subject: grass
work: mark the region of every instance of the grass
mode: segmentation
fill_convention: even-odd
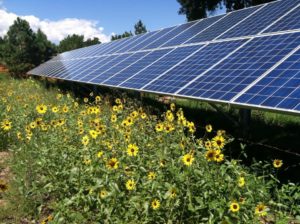
[[[249,144],[246,148],[239,145],[246,139],[232,141],[236,126],[216,112],[210,109],[208,104],[200,110],[198,104],[196,108],[185,107],[182,112],[169,105],[159,104],[154,100],[143,98],[139,101],[120,93],[120,100],[115,100],[109,95],[101,94],[101,101],[95,101],[97,94],[74,97],[70,94],[64,94],[55,87],[47,89],[36,80],[15,80],[3,76],[0,83],[0,122],[8,119],[12,124],[12,129],[7,131],[0,130],[0,137],[3,148],[9,150],[13,156],[10,164],[14,177],[9,186],[9,191],[4,194],[10,205],[5,209],[1,209],[0,216],[4,223],[24,223],[28,222],[57,223],[218,223],[265,223],[273,221],[283,223],[298,215],[299,185],[283,184],[278,177],[287,169],[291,169],[291,164],[285,159],[283,167],[278,169],[274,168],[272,160],[285,158],[280,156],[276,157],[272,152],[266,153],[263,161],[256,155],[256,161],[249,160],[246,167],[239,159],[249,157],[257,146]],[[260,130],[251,129],[261,134],[260,138],[275,142],[274,132],[270,134]],[[267,215],[261,217],[259,213],[255,215],[255,208],[262,203],[267,206]],[[263,127],[276,131],[278,124],[270,123]],[[208,124],[213,124],[213,132],[209,131],[204,127]],[[232,208],[235,203],[239,203],[240,211]],[[59,107],[59,113],[53,112],[53,107]],[[280,127],[286,130],[291,124]],[[259,134],[250,132],[252,138]],[[252,126],[260,124],[258,119]],[[226,129],[226,133],[221,131],[217,129]],[[114,158],[118,163],[112,162]],[[132,181],[133,185],[127,185]],[[64,112],[65,107],[69,108]]]

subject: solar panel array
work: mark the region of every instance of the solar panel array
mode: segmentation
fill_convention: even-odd
[[[300,114],[300,0],[279,0],[273,2],[228,13],[228,14],[195,21],[124,39],[62,53],[49,61],[28,72],[30,74],[99,85],[143,91],[189,98],[199,99],[211,102],[219,102],[255,108],[262,108]]]

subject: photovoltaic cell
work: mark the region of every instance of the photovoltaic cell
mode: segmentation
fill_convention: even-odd
[[[222,39],[242,36],[253,35],[257,34],[264,30],[267,26],[271,25],[271,24],[297,5],[299,2],[299,0],[295,1],[291,0],[290,1],[284,0],[280,1],[278,1],[272,2],[266,5],[266,6],[250,17],[243,21],[238,25],[221,36],[217,39]]]
[[[105,71],[109,69],[119,63],[132,56],[134,54],[132,53],[125,53],[127,54],[117,55],[111,55],[109,56],[101,62],[101,65],[86,71],[85,70],[85,74],[77,81],[87,82],[91,82],[90,81],[96,78]]]
[[[158,39],[169,33],[173,28],[173,27],[169,28],[166,28],[161,30],[154,35],[153,35],[143,42],[139,43],[141,44],[136,45],[133,47],[127,50],[130,51],[137,51],[143,49],[145,49],[147,45],[151,44],[152,43]]]
[[[191,27],[195,24],[199,22],[200,21],[194,21],[192,22],[186,23],[178,26],[174,29],[172,29],[172,31],[165,35],[160,38],[159,38],[154,42],[146,46],[145,49],[152,49],[157,48],[169,41],[171,39],[183,32]]]
[[[162,58],[145,69],[141,71],[124,82],[119,86],[124,87],[139,89],[141,88],[154,79],[165,72],[170,69],[178,63],[196,51],[200,49],[203,45],[198,46],[180,47],[174,50]]]
[[[142,88],[149,91],[154,91],[168,93],[174,93],[178,90],[183,86],[188,83],[200,74],[223,58],[228,54],[241,45],[245,40],[239,40],[237,41],[225,42],[210,44],[202,49],[192,56],[175,67],[171,70],[148,85]]]
[[[202,20],[201,20],[196,24],[178,35],[171,39],[163,45],[161,46],[163,47],[179,45],[186,42],[189,39],[193,37],[198,34],[199,35],[200,35],[204,32],[206,32],[204,30],[215,23],[220,23],[216,21],[221,21],[224,16],[225,15],[219,15],[221,16],[217,16]]]
[[[283,109],[296,110],[300,103],[300,50],[299,50],[291,56],[273,70],[266,76],[259,81],[238,98],[234,102],[252,105],[257,105],[275,108]]]
[[[150,53],[148,52],[138,52],[136,53],[130,54],[129,56],[125,57],[125,59],[115,63],[108,66],[106,66],[106,70],[104,70],[100,73],[95,78],[91,80],[85,79],[82,81],[88,81],[93,83],[97,83],[97,84],[101,83],[105,80],[114,75],[123,69],[142,58],[146,55]]]
[[[124,47],[119,48],[118,50],[113,53],[116,53],[127,52],[132,48],[137,46],[138,44],[141,47],[143,47],[143,43],[147,41],[150,38],[160,32],[158,31],[154,31],[152,32],[151,32],[143,34],[136,36],[136,40],[134,41],[132,41],[124,46]]]
[[[253,7],[246,9],[236,11],[229,14],[223,18],[218,22],[203,32],[202,32],[186,42],[187,43],[193,43],[207,41],[213,40],[226,31],[241,21],[246,17],[250,15],[259,9],[262,6],[257,6],[259,7]]]
[[[153,51],[149,54],[142,58],[123,70],[118,73],[102,83],[110,85],[118,85],[138,72],[157,60],[162,57],[166,54],[172,50],[173,49],[160,49],[162,50],[157,50]]]
[[[264,32],[265,33],[281,31],[287,30],[300,29],[300,6],[298,6],[295,10],[291,12],[286,16],[277,22]]]
[[[210,70],[193,82],[179,93],[179,95],[185,95],[203,98],[208,98],[218,100],[223,100],[227,101],[231,99],[259,77],[299,45],[300,41],[300,33],[289,34],[261,37],[255,38]]]

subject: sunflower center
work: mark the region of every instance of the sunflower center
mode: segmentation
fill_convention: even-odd
[[[234,204],[233,207],[235,209],[237,209],[237,205]]]

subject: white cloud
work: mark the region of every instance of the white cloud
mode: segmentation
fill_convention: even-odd
[[[101,42],[106,42],[110,40],[110,35],[103,34],[103,27],[99,27],[97,21],[85,20],[86,19],[68,18],[64,19],[55,21],[47,20],[42,20],[35,16],[31,15],[25,16],[19,16],[23,19],[27,20],[30,24],[31,28],[35,31],[39,28],[45,33],[50,41],[57,43],[68,35],[76,34],[80,35],[84,35],[86,39],[91,38],[98,37]],[[13,23],[16,18],[19,17],[16,14],[9,12],[5,9],[1,7],[1,0],[0,1],[0,36],[4,36],[7,32],[9,28]]]

